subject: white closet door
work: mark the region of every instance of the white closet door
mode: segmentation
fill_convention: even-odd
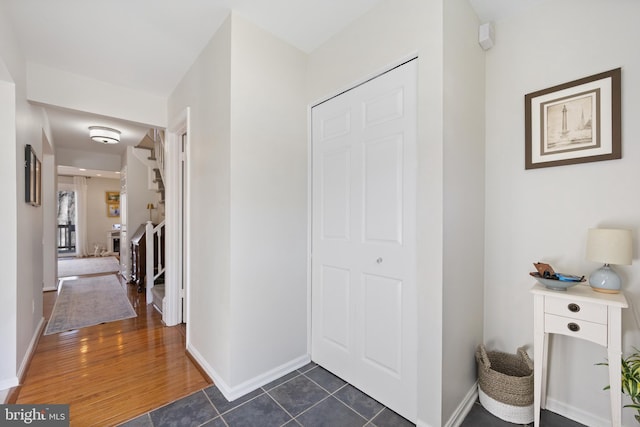
[[[410,420],[416,420],[416,344],[417,340],[415,266],[416,130],[417,60],[413,60],[319,105],[312,108],[312,144],[313,150],[312,195],[312,359],[318,363]]]

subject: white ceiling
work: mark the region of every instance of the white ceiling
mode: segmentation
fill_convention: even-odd
[[[496,22],[509,17],[526,12],[527,10],[536,5],[545,1],[551,1],[549,0],[468,0],[482,23],[489,22]],[[497,34],[496,39],[499,37]]]
[[[310,52],[383,0],[112,0],[0,0],[4,2],[23,54],[28,62],[39,64],[106,82],[162,96],[168,96],[228,15],[231,10],[303,51]],[[117,154],[127,145],[136,145],[148,130],[134,123],[65,110],[47,108],[56,147],[70,148]],[[469,0],[483,22],[501,19],[543,0]],[[92,125],[112,126],[122,131],[122,145],[111,147],[89,142],[87,128]]]

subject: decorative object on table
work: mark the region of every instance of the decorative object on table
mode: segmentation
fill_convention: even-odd
[[[478,389],[480,402],[485,409],[494,415],[508,422],[519,424],[530,424],[534,419],[533,405],[534,401],[533,363],[523,347],[518,348],[516,354],[511,354],[495,351],[486,351],[485,345],[479,345],[475,353],[478,375]]]
[[[541,284],[550,289],[564,291],[568,288],[577,284],[585,281],[584,276],[579,276],[560,273],[556,273],[549,264],[537,262],[533,264],[537,271],[535,272],[530,272],[530,275],[536,279]]]
[[[150,210],[149,211],[149,220],[151,223],[152,219],[152,210],[155,209],[155,205],[154,207],[153,203],[148,203],[146,209]]]
[[[587,259],[590,261],[605,263],[602,267],[594,271],[589,278],[589,282],[592,288],[596,291],[606,293],[619,293],[622,286],[622,282],[620,276],[611,268],[610,264],[619,265],[630,265],[632,262],[632,234],[631,230],[625,229],[614,229],[594,228],[588,230],[587,245]]]
[[[633,403],[623,407],[635,409],[638,413],[635,418],[640,424],[640,351],[634,347],[635,352],[626,358],[622,358],[621,363],[621,378],[622,382],[621,393],[628,395]],[[599,363],[596,365],[601,365],[608,366],[608,363]],[[604,390],[610,389],[610,386],[606,386]]]
[[[621,68],[615,69],[531,93],[525,95],[525,169],[531,169],[621,158]]]

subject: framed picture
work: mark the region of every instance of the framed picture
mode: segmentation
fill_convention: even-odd
[[[597,74],[525,95],[525,169],[530,169],[616,159],[621,159],[621,68]]]
[[[30,204],[33,206],[41,206],[41,197],[42,191],[41,187],[42,177],[42,166],[40,161],[37,157],[31,145],[27,144],[25,147],[25,202]]]
[[[108,204],[111,203],[119,203],[120,199],[120,194],[119,192],[115,192],[107,191],[106,194],[106,201]]]
[[[120,215],[120,208],[119,203],[107,203],[107,216],[110,217],[119,217]]]

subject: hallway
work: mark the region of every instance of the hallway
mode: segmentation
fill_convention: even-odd
[[[137,317],[46,336],[41,336],[21,388],[12,397],[12,403],[41,403],[70,404],[71,426],[113,426],[207,387],[210,383],[190,360],[185,351],[184,327],[163,327],[160,314],[149,305],[145,305],[145,293],[137,293],[135,286],[122,283],[126,288],[129,300],[136,311]],[[44,297],[44,317],[49,319],[58,292],[45,292]]]
[[[21,389],[13,394],[10,404],[47,403],[70,404],[71,427],[102,426],[153,427],[188,422],[193,425],[232,426],[271,426],[290,425],[319,426],[326,425],[386,427],[414,425],[315,364],[311,363],[231,403],[199,371],[186,355],[184,330],[181,326],[163,327],[159,313],[145,303],[144,293],[137,293],[135,286],[123,284],[138,317],[41,337]],[[511,425],[487,413],[480,405],[476,404],[463,422],[462,427],[505,426]],[[551,427],[578,427],[582,425],[555,414],[543,410],[543,425]],[[57,292],[45,292],[44,297],[44,317],[49,319],[56,299]]]

